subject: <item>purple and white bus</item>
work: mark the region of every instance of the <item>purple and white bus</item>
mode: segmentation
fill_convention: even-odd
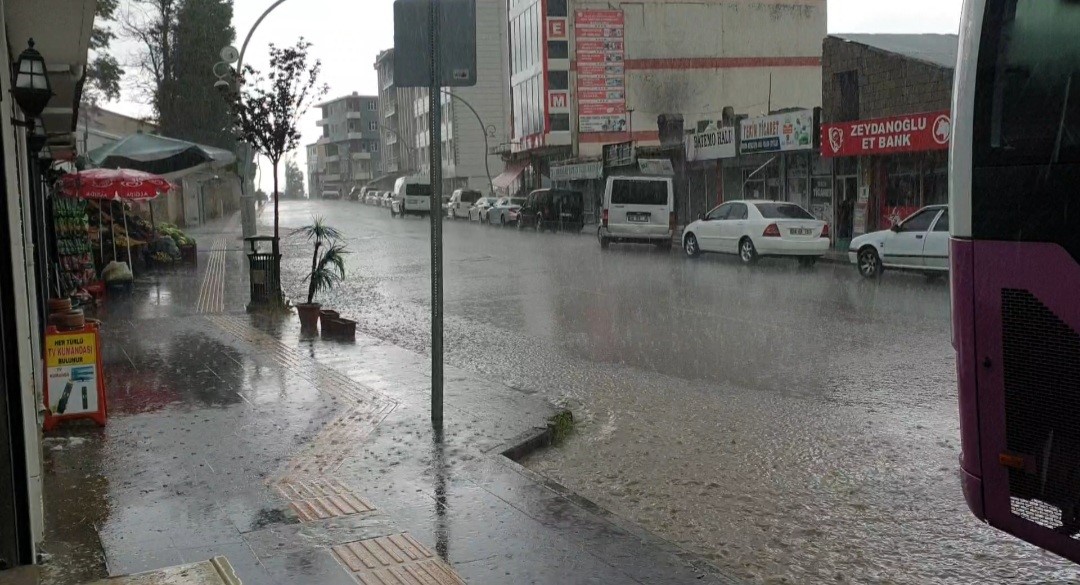
[[[950,166],[952,326],[957,357],[962,448],[961,461],[964,495],[973,513],[993,526],[1076,562],[1080,562],[1080,0],[965,0],[953,100],[954,124]]]

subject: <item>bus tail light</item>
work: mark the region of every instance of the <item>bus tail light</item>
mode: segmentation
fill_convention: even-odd
[[[781,234],[777,225],[778,224],[773,223],[768,226],[764,231],[762,235],[764,237],[781,237]]]

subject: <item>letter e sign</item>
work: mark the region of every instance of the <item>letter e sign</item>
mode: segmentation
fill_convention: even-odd
[[[554,40],[567,39],[567,20],[564,18],[550,18],[547,20],[548,32],[548,40]]]

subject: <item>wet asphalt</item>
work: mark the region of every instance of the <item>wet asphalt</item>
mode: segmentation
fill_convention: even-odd
[[[1080,575],[1071,565],[979,523],[967,512],[957,478],[958,422],[947,281],[888,271],[878,282],[863,281],[851,266],[824,264],[806,270],[787,260],[767,260],[746,268],[734,258],[710,256],[692,260],[647,246],[614,246],[604,252],[589,235],[523,233],[461,221],[444,221],[446,362],[528,394],[537,394],[572,408],[579,424],[566,444],[531,457],[526,464],[618,514],[753,582],[1025,583],[1078,581]],[[349,279],[321,300],[358,321],[361,332],[418,352],[428,352],[430,303],[428,222],[417,218],[391,219],[388,210],[348,202],[286,201],[281,204],[282,229],[300,226],[319,214],[346,235]],[[297,299],[306,288],[301,280],[311,250],[304,241],[291,237],[284,245],[284,286]]]

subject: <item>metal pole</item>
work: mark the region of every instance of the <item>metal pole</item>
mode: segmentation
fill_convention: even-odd
[[[441,123],[441,87],[439,37],[439,4],[437,0],[428,0],[428,17],[430,52],[429,71],[430,76],[429,95],[429,155],[431,194],[429,217],[431,238],[432,328],[431,378],[432,382],[431,407],[431,421],[434,428],[440,432],[443,427],[443,313],[442,258],[441,241],[442,219],[434,206],[441,205],[442,186]]]

